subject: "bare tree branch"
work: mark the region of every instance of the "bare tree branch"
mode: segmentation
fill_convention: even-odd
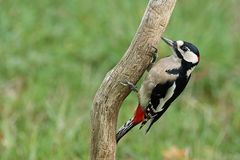
[[[130,92],[130,90],[119,83],[119,82],[127,79],[135,84],[139,80],[149,64],[151,60],[150,50],[152,46],[154,46],[159,43],[160,38],[166,27],[176,2],[176,0],[150,0],[147,7],[143,17],[140,25],[128,49],[122,58],[116,66],[112,70],[108,72],[100,87],[97,92],[93,101],[93,106],[91,116],[91,122],[92,128],[91,132],[92,136],[91,141],[91,148],[90,155],[92,160],[114,160],[116,152],[116,141],[115,137],[116,131],[116,127],[119,109],[123,101]]]

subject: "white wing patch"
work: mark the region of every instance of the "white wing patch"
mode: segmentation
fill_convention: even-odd
[[[182,53],[183,58],[185,61],[193,63],[193,64],[198,62],[198,58],[197,55],[190,51],[186,51],[188,52]]]
[[[173,96],[175,88],[176,88],[176,83],[173,83],[173,84],[168,90],[165,97],[160,99],[160,102],[156,110],[158,112],[160,112],[163,108],[164,104]]]

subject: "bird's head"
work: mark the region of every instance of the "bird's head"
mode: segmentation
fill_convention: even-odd
[[[169,45],[172,49],[175,55],[179,58],[189,63],[193,63],[191,64],[196,65],[199,63],[200,59],[200,55],[199,51],[197,47],[191,43],[180,40],[175,41],[162,37],[161,37],[163,41]]]

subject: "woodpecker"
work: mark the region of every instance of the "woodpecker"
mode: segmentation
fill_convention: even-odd
[[[172,50],[173,54],[170,56],[161,59],[157,62],[151,65],[147,75],[141,86],[139,92],[137,89],[131,82],[127,81],[123,81],[122,84],[130,87],[133,91],[137,92],[139,102],[133,117],[126,122],[119,130],[116,135],[116,140],[117,142],[130,130],[137,125],[141,123],[140,130],[148,121],[149,123],[145,133],[147,133],[155,122],[162,116],[171,104],[182,92],[186,86],[191,76],[191,74],[194,69],[198,64],[200,60],[200,55],[199,51],[197,47],[191,43],[185,41],[179,40],[175,41],[162,37],[161,37],[164,42],[169,45]],[[155,47],[155,51],[153,55],[157,55],[157,50]],[[153,59],[156,59],[155,56],[153,56]]]

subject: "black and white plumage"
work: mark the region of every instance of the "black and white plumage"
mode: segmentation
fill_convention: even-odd
[[[199,63],[200,57],[197,47],[192,44],[191,43],[179,40],[177,41],[173,41],[162,37],[162,40],[168,44],[173,50],[173,55],[165,58],[160,59],[157,63],[153,65],[141,86],[141,87],[138,93],[139,100],[139,104],[137,108],[134,116],[120,128],[118,132],[116,137],[118,142],[125,134],[135,126],[140,123],[142,128],[147,122],[150,122],[146,131],[147,133],[152,126],[163,114],[168,108],[171,104],[182,92],[186,86],[196,65]]]

